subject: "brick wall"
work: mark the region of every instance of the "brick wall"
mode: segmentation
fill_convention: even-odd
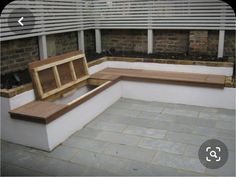
[[[194,31],[190,31],[189,36],[189,54],[193,54],[193,55],[195,54],[200,55],[204,54],[203,55],[207,54],[208,50],[207,51],[208,45],[208,31],[198,30],[192,30]]]
[[[84,33],[84,38],[85,52],[88,53],[95,53],[95,30],[85,30]]]
[[[194,30],[190,31],[186,30],[154,30],[154,53],[186,53],[190,55],[202,55],[217,56],[218,48],[218,39],[219,31],[215,30],[206,31],[204,30]],[[5,41],[1,42],[1,74],[5,74],[11,72],[26,69],[28,64],[33,61],[39,59],[38,38],[36,37]],[[117,51],[124,52],[134,52],[147,53],[147,30],[102,30],[102,47],[103,51],[113,48]],[[47,36],[47,40],[48,56],[52,56],[76,50],[78,50],[77,32],[68,32],[70,33],[65,33],[50,35]],[[235,57],[235,31],[226,31],[225,34],[224,55],[231,58]],[[86,54],[95,54],[95,34],[94,30],[86,30],[84,33]]]
[[[188,49],[188,45],[189,35],[188,31],[184,30],[154,30],[154,37],[153,52],[156,53],[187,53]]]
[[[219,35],[219,31],[211,30],[209,31],[208,32],[208,44],[207,49],[209,57],[210,56],[217,56],[218,52],[218,45]]]
[[[102,33],[102,50],[105,51],[111,49],[115,49],[115,51],[122,52],[147,52],[147,30],[126,30],[122,29],[124,30],[102,30],[101,35]]]
[[[70,32],[66,33],[62,33],[50,35],[47,35],[47,44],[48,56],[53,56],[58,55],[69,52],[73,51],[78,50],[78,43],[77,36],[77,32]]]
[[[235,41],[236,43],[235,38],[235,31],[227,31],[225,32],[225,36],[224,51],[224,56],[229,56],[233,57],[234,56],[235,58],[235,50],[236,48]]]
[[[18,39],[14,40],[6,41],[1,42],[1,73],[2,75],[10,72],[22,70],[26,69],[28,67],[28,63],[39,59],[39,55],[38,42],[37,37],[34,37],[30,38]]]

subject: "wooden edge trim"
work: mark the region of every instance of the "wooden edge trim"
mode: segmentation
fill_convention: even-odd
[[[33,89],[32,83],[27,83],[29,84],[25,84],[15,88],[9,89],[0,89],[0,96],[3,97],[10,98],[22,93]]]
[[[188,65],[197,65],[221,67],[233,67],[233,63],[231,62],[225,62],[209,61],[191,60],[183,60],[165,59],[147,58],[139,58],[131,57],[107,56],[106,59],[108,61],[119,61],[134,62],[138,62],[153,63],[170,64]]]
[[[9,113],[11,118],[14,119],[18,119],[26,121],[34,122],[37,123],[46,124],[46,122],[47,122],[45,118],[34,116],[24,115],[16,113],[14,113],[10,111]]]
[[[183,85],[192,86],[205,87],[216,88],[223,89],[224,88],[224,84],[212,83],[199,82],[191,81],[179,81],[163,79],[149,78],[144,78],[129,76],[121,76],[121,80],[136,81],[148,82],[157,83],[163,83],[168,84]]]
[[[106,82],[92,90],[83,95],[76,99],[66,104],[69,106],[75,103],[76,101],[77,103],[80,99],[84,99],[83,98],[88,96],[88,95],[93,93],[94,92],[95,92],[101,88],[102,87],[103,87],[111,82],[112,81],[108,81]]]
[[[67,58],[63,60],[57,61],[52,62],[46,65],[39,66],[34,68],[34,71],[39,71],[47,69],[52,67],[55,66],[70,62],[71,61],[83,59],[85,56],[84,54],[80,54],[78,55],[77,55]]]
[[[82,54],[82,52],[80,51],[75,51],[71,52],[55,56],[49,57],[46,59],[42,60],[38,60],[28,64],[28,68],[31,69],[44,65],[50,64],[50,63],[63,60],[66,58],[72,57],[73,56]]]
[[[75,100],[77,101],[72,101],[70,105],[68,105],[64,108],[61,109],[61,110],[47,118],[46,121],[47,124],[58,118],[62,115],[73,109],[79,105],[85,102],[96,95],[108,88],[117,82],[118,82],[118,80],[116,81],[110,81],[106,84],[102,86],[104,87],[100,87],[93,92],[91,92],[85,96],[84,97],[80,97],[80,99]]]

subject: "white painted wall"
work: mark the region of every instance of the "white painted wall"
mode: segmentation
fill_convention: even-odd
[[[35,97],[34,90],[30,90],[25,92],[24,92],[13,97],[9,99],[10,104],[10,108],[13,109],[14,109],[30,102],[34,101],[35,99]]]
[[[19,98],[21,97],[21,93],[17,98],[10,99],[8,98],[0,97],[1,101],[1,139],[18,144],[21,144],[27,146],[34,147],[39,149],[48,150],[48,139],[45,125],[26,121],[18,120],[10,118],[9,111],[13,107],[19,104]],[[27,97],[28,95],[30,98],[30,92],[23,94]],[[22,100],[22,102],[26,101],[27,100]]]
[[[61,117],[50,123],[46,125],[49,144],[49,149],[51,150],[61,143],[74,133],[82,128],[93,119],[104,111],[111,105],[117,101],[121,96],[121,88],[120,83],[116,83],[116,84],[108,88],[79,106],[63,115]]]
[[[226,88],[222,89],[214,88],[201,87],[181,85],[166,84],[154,83],[127,81],[121,81],[122,97],[140,100],[153,101],[184,104],[211,107],[218,108],[235,109],[235,94],[236,88]]]
[[[100,71],[106,68],[107,68],[107,62],[105,62],[107,61],[103,62],[99,64],[92,66],[88,68],[88,71],[90,75]]]

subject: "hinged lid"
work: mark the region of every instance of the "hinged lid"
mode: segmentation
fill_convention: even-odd
[[[78,52],[73,52],[53,57],[43,60],[34,62],[29,64],[29,68],[31,75],[36,94],[39,99],[43,99],[48,97],[59,92],[80,82],[87,79],[89,77],[88,70],[87,62],[84,54]]]

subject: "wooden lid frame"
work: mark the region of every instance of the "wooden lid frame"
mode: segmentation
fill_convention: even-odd
[[[44,99],[50,96],[70,87],[76,84],[89,78],[87,62],[84,54],[82,54],[78,52],[73,52],[70,54],[65,54],[60,56],[52,57],[48,59],[31,63],[29,66],[30,73],[32,78],[32,81],[34,85],[36,94],[38,99]],[[67,82],[62,82],[65,75],[66,75],[66,78]],[[64,72],[59,72],[60,68],[64,68]]]

